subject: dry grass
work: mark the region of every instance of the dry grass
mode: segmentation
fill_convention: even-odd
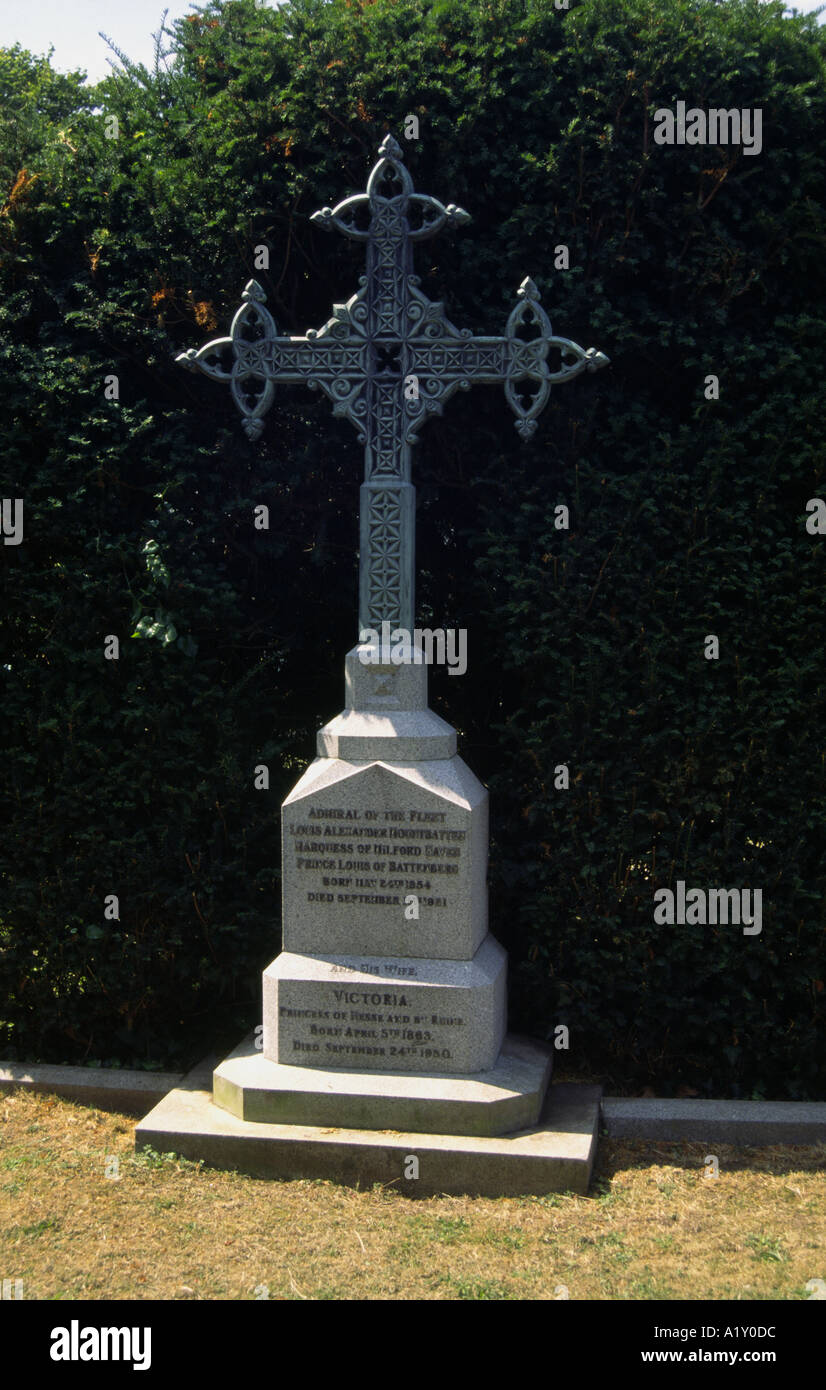
[[[718,1145],[719,1178],[704,1176],[704,1146],[603,1141],[591,1196],[483,1199],[443,1197],[415,1201],[389,1190],[354,1191],[329,1182],[264,1182],[160,1156],[134,1156],[132,1120],[22,1091],[0,1097],[0,1277],[24,1280],[24,1296],[31,1299],[252,1299],[544,1299],[567,1296],[573,1299],[805,1299],[808,1280],[826,1277],[826,1146],[739,1151]],[[117,1155],[120,1177],[106,1178],[106,1160]]]

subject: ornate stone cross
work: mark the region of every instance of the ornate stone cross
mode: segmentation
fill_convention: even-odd
[[[280,336],[258,282],[248,282],[228,336],[178,355],[177,362],[229,384],[249,438],[259,438],[278,383],[301,383],[326,392],[337,414],[353,422],[365,447],[365,476],[360,495],[360,630],[381,630],[383,621],[411,632],[414,625],[414,536],[415,490],[411,482],[411,447],[428,415],[440,413],[451,394],[475,383],[502,384],[522,439],[530,439],[553,386],[608,364],[605,354],[553,335],[534,282],[524,279],[502,337],[476,337],[448,321],[442,303],[427,299],[413,270],[412,242],[435,236],[445,224],[460,225],[471,220],[464,209],[415,192],[398,143],[386,136],[364,192],[315,213],[310,220],[366,244],[366,270],[357,293],[344,304],[334,305],[332,317],[323,327],[300,336]],[[551,346],[560,349],[560,370],[550,371],[546,357]]]

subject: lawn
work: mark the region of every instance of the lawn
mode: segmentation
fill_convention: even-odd
[[[445,1197],[418,1199],[379,1187],[358,1191],[324,1181],[266,1182],[149,1152],[133,1154],[133,1119],[19,1091],[0,1096],[0,1278],[22,1279],[27,1299],[554,1299],[806,1299],[809,1280],[826,1280],[826,1147],[741,1149],[718,1145],[719,1176],[706,1176],[707,1146],[602,1140],[590,1196],[499,1198]]]

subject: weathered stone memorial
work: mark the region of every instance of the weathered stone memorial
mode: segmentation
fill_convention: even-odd
[[[263,973],[263,1028],[214,1069],[211,1101],[200,1077],[166,1097],[138,1128],[137,1142],[276,1176],[322,1176],[390,1182],[424,1191],[540,1191],[587,1186],[595,1138],[598,1093],[594,1088],[554,1086],[549,1106],[550,1049],[506,1034],[506,954],[488,930],[487,902],[488,802],[486,790],[457,753],[455,730],[428,708],[427,667],[414,635],[414,492],[410,460],[418,429],[457,390],[483,383],[502,385],[522,439],[530,438],[552,387],[607,363],[605,355],[554,335],[533,282],[524,280],[502,337],[477,337],[455,326],[423,293],[413,268],[413,243],[470,220],[462,209],[416,192],[396,141],[387,136],[364,192],[314,214],[313,221],[366,245],[366,270],[357,293],[320,329],[299,337],[280,336],[256,281],[248,283],[229,335],[178,357],[182,365],[229,384],[248,436],[257,439],[279,383],[302,383],[325,392],[337,414],[353,422],[365,447],[365,478],[361,487],[359,642],[345,657],[345,709],[317,734],[317,755],[282,806],[283,949]],[[551,347],[559,350],[560,368],[551,371],[547,359]]]

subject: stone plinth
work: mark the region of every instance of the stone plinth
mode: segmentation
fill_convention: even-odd
[[[345,661],[345,710],[321,729],[317,737],[317,751],[320,758],[358,761],[381,760],[388,762],[429,762],[453,758],[456,753],[456,735],[454,729],[427,707],[427,670],[417,649],[399,644],[396,655],[407,656],[407,661],[393,661],[387,648],[365,644],[348,652]]]

